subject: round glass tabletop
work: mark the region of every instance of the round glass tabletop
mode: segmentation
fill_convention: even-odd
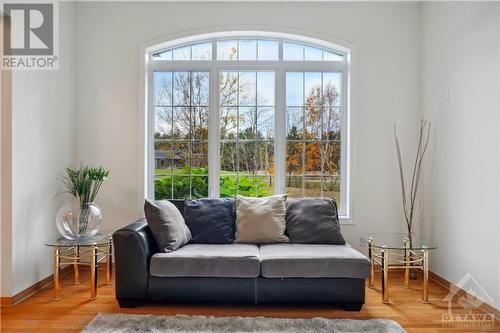
[[[361,241],[366,244],[370,242],[372,246],[377,248],[400,249],[402,250],[405,249],[405,242],[409,239],[408,234],[402,233],[366,233],[361,236]],[[432,249],[436,249],[438,246],[430,240],[426,239],[412,233],[410,243],[411,249],[416,250]]]
[[[67,239],[63,237],[49,241],[45,243],[46,246],[59,247],[71,247],[77,245],[82,246],[86,246],[103,245],[109,243],[110,234],[99,233],[94,236],[88,237],[84,237],[77,239],[73,240]]]

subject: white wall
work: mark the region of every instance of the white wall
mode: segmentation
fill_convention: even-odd
[[[139,122],[141,111],[139,104],[139,48],[142,43],[165,36],[196,30],[206,32],[244,27],[324,36],[327,40],[344,40],[354,45],[357,53],[354,102],[356,106],[353,127],[355,138],[353,176],[356,181],[354,191],[355,225],[344,225],[343,230],[352,244],[359,247],[359,232],[400,230],[402,225],[399,188],[391,124],[396,120],[400,126],[403,145],[415,146],[415,125],[420,116],[420,72],[419,68],[420,14],[419,4],[394,3],[271,3],[114,3],[80,2],[76,4],[77,26],[76,101],[77,109],[77,160],[102,164],[111,169],[110,179],[103,187],[97,201],[102,207],[104,219],[103,229],[115,230],[143,214],[141,209],[142,201],[139,179],[143,159],[139,154],[141,142]]]
[[[11,296],[16,294],[53,273],[53,261],[50,249],[44,246],[45,241],[58,236],[55,224],[55,216],[60,204],[54,197],[61,188],[60,176],[66,166],[74,162],[74,68],[75,64],[74,29],[74,3],[60,3],[60,69],[56,71],[19,71],[12,74],[12,82],[12,220],[1,222],[11,222],[12,242],[12,266],[10,290],[2,290],[2,296]]]
[[[500,227],[499,204],[500,196],[499,125],[500,35],[499,18],[500,10],[498,2],[482,3],[426,3],[422,7],[423,47],[423,98],[424,116],[434,122],[427,170],[424,213],[426,223],[425,232],[439,244],[439,249],[431,255],[431,269],[442,277],[456,283],[467,273],[471,274],[493,299],[492,305],[500,308]]]
[[[11,178],[11,150],[12,146],[11,141],[11,73],[7,71],[0,71],[0,89],[1,93],[0,102],[1,107],[0,122],[0,203],[0,295],[6,295],[10,293],[11,289],[11,273],[12,269],[11,261],[12,257],[11,236],[11,193]],[[3,33],[2,29],[3,23],[0,17],[0,33]]]

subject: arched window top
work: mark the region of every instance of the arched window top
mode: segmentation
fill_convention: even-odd
[[[285,34],[261,33],[252,37],[251,32],[241,36],[236,32],[230,35],[226,34],[210,34],[213,36],[203,39],[200,38],[194,42],[187,42],[183,39],[167,43],[169,45],[151,52],[151,60],[184,61],[329,61],[346,62],[346,49],[342,47],[326,47],[323,45],[315,45],[312,38],[303,37],[299,39],[285,38],[288,36],[296,36]],[[312,42],[302,42],[308,39]],[[323,44],[330,44],[323,41],[320,42]]]

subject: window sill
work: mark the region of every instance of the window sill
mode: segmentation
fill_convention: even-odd
[[[340,224],[343,225],[352,225],[356,224],[352,217],[342,216],[340,216],[339,219]]]

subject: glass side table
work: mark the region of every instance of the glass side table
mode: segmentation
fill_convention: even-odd
[[[94,236],[82,238],[75,240],[70,240],[62,237],[45,243],[45,245],[54,248],[54,300],[59,300],[63,298],[60,295],[60,270],[63,265],[73,265],[74,269],[74,281],[75,285],[79,284],[79,265],[90,265],[91,284],[90,293],[91,299],[97,299],[97,282],[98,264],[102,261],[106,259],[106,283],[109,284],[112,282],[112,239],[111,234],[103,234],[99,233]]]
[[[404,269],[403,285],[409,288],[410,273],[410,269],[419,269],[423,271],[423,276],[421,298],[421,302],[428,303],[428,278],[429,250],[436,249],[437,245],[430,241],[413,234],[410,241],[408,234],[398,233],[368,233],[361,236],[361,245],[368,244],[369,253],[369,257],[371,265],[371,272],[369,280],[369,288],[374,288],[374,265],[379,264],[382,270],[382,303],[389,303],[388,282],[388,274],[390,269]]]

